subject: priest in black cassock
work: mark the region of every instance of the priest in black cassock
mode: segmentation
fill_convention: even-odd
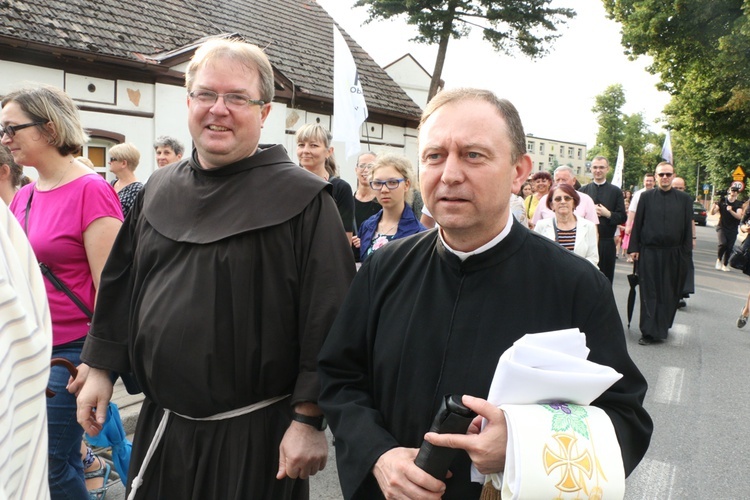
[[[647,345],[664,341],[673,322],[686,280],[693,243],[692,230],[692,199],[688,194],[672,188],[673,166],[666,161],[656,166],[657,189],[644,192],[639,200],[632,230],[628,251],[638,263],[640,303],[640,328],[642,336],[638,344]]]
[[[609,166],[608,160],[602,156],[597,156],[592,160],[591,167],[593,178],[592,182],[580,188],[579,191],[588,194],[594,201],[599,222],[597,226],[598,234],[598,247],[599,259],[598,266],[602,273],[612,282],[614,278],[616,255],[617,250],[614,238],[618,225],[624,224],[627,218],[624,202],[624,198],[621,189],[607,181]]]
[[[503,471],[508,435],[503,411],[485,401],[500,355],[525,334],[576,327],[585,333],[591,361],[613,367],[624,376],[592,403],[604,410],[616,433],[624,467],[624,474],[629,474],[647,451],[653,425],[642,404],[646,389],[645,380],[629,356],[610,283],[591,263],[515,222],[509,211],[510,193],[519,189],[531,170],[523,128],[515,106],[485,90],[455,89],[438,93],[425,108],[419,130],[420,179],[423,199],[440,227],[390,244],[375,254],[362,266],[322,349],[319,363],[322,391],[319,401],[334,433],[339,476],[344,498],[382,498],[477,499],[483,486],[469,478],[472,463],[483,475]],[[439,481],[412,463],[445,394],[469,395],[462,402],[489,420],[482,433],[431,435],[431,443],[459,449],[450,469],[452,476]],[[541,304],[539,308],[530,312],[528,304]]]
[[[92,368],[78,399],[78,420],[88,433],[98,433],[112,393],[111,374],[133,372],[145,396],[134,439],[129,476],[139,486],[135,499],[307,499],[309,477],[325,467],[328,452],[324,419],[318,405],[317,354],[355,273],[352,254],[328,183],[296,166],[281,146],[258,145],[262,126],[269,112],[274,92],[273,68],[261,49],[241,41],[215,40],[205,43],[193,56],[186,73],[188,118],[195,149],[190,157],[154,172],[137,199],[103,270],[93,323],[81,357]],[[150,445],[154,451],[149,463],[146,457]]]

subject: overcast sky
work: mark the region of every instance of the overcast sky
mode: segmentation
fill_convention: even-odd
[[[466,39],[450,41],[442,77],[447,88],[466,86],[487,88],[510,100],[518,107],[527,133],[547,138],[594,144],[597,131],[596,117],[591,111],[595,97],[612,84],[621,83],[625,89],[626,104],[623,111],[628,114],[641,112],[654,132],[662,128],[655,121],[662,117],[662,111],[670,96],[655,89],[658,78],[649,74],[645,69],[650,61],[646,57],[629,62],[620,43],[620,26],[606,18],[601,0],[556,0],[555,5],[575,8],[577,16],[560,29],[562,36],[555,41],[549,54],[541,59],[533,61],[522,55],[508,56],[493,51],[489,43],[482,40],[480,31],[476,30]],[[402,18],[363,24],[367,17],[365,8],[354,8],[355,0],[317,0],[331,15],[382,67],[410,52],[429,73],[434,69],[437,47],[409,42],[417,31]]]

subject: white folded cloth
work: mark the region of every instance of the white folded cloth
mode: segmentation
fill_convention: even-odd
[[[586,359],[590,351],[585,344],[585,335],[576,328],[526,335],[518,340],[500,357],[487,400],[497,406],[504,404],[533,404],[551,402],[569,402],[581,405],[588,405],[623,376],[610,367],[597,364]]]
[[[580,469],[576,469],[574,495],[590,496],[587,491],[599,492],[605,485],[608,498],[621,498],[624,493],[624,471],[614,429],[607,415],[600,409],[587,406],[623,376],[613,369],[587,360],[589,352],[584,334],[576,328],[524,335],[500,357],[487,399],[491,403],[504,409],[508,425],[508,444],[502,498],[536,498],[536,494],[548,495],[550,491],[562,498],[565,492],[559,488],[566,484],[559,476],[565,468],[553,467],[545,471],[544,457],[556,456],[563,441],[576,440],[575,452],[592,458],[589,477]],[[538,406],[546,403],[564,403],[586,407],[582,412],[574,408],[576,415],[585,415],[574,427],[566,429],[569,439],[555,429],[561,419],[568,414],[553,414],[556,407]],[[502,475],[492,474],[486,478],[473,468],[472,480],[479,482],[492,481],[498,490],[503,482]],[[592,434],[576,434],[586,426]]]

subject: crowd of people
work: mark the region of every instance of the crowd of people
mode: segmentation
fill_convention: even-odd
[[[413,166],[403,155],[365,151],[356,160],[357,188],[340,179],[330,132],[317,123],[300,126],[295,136],[297,161],[293,163],[282,146],[259,146],[260,132],[274,97],[273,69],[261,49],[245,42],[212,39],[197,50],[186,70],[188,125],[195,150],[183,160],[184,146],[172,137],[158,137],[154,146],[159,167],[145,184],[136,179],[140,152],[128,142],[109,149],[110,183],[76,157],[88,140],[74,102],[61,90],[44,86],[24,88],[4,96],[0,121],[0,193],[12,215],[2,227],[8,241],[27,241],[34,255],[4,245],[4,258],[39,263],[41,275],[26,265],[25,287],[14,287],[36,311],[28,335],[48,325],[52,345],[41,355],[67,359],[78,368],[75,379],[63,367],[46,367],[55,397],[46,400],[46,435],[37,445],[49,451],[43,464],[38,453],[14,456],[25,478],[37,478],[46,464],[51,498],[103,498],[109,465],[93,455],[81,437],[101,432],[117,376],[131,376],[145,397],[136,430],[127,488],[131,498],[307,498],[309,477],[326,467],[328,422],[334,435],[340,480],[345,497],[478,498],[483,490],[502,488],[491,480],[472,477],[472,466],[487,478],[504,471],[509,434],[504,412],[487,398],[499,357],[526,334],[576,328],[584,333],[590,361],[616,370],[622,377],[586,402],[592,425],[616,437],[614,448],[599,451],[618,458],[619,468],[609,474],[624,479],[645,455],[654,425],[642,405],[647,383],[629,356],[612,289],[615,260],[625,254],[637,261],[641,280],[641,345],[655,344],[666,338],[681,297],[688,291],[695,235],[690,197],[679,189],[670,163],[656,166],[657,189],[625,193],[607,181],[609,162],[599,155],[592,162],[593,181],[581,188],[570,166],[532,174],[520,117],[513,104],[481,89],[442,90],[426,107],[419,126],[419,187]],[[466,435],[425,435],[445,394],[464,395],[461,403],[479,416]],[[433,477],[413,463],[422,441],[459,450],[447,477]],[[734,191],[716,209],[740,222]],[[527,303],[546,303],[549,314],[520,314]],[[35,167],[39,177],[29,184],[20,165]],[[750,312],[750,296],[737,325],[743,327]],[[9,498],[28,490],[17,480]],[[724,259],[730,237],[726,234],[718,253]]]

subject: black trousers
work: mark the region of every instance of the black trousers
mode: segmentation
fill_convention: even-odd
[[[598,249],[599,257],[598,266],[600,270],[607,278],[613,284],[616,256],[616,246],[613,238],[599,238],[598,245]]]
[[[719,242],[718,249],[718,259],[726,266],[732,253],[737,236],[737,229],[731,230],[726,230],[721,227],[717,234]]]

